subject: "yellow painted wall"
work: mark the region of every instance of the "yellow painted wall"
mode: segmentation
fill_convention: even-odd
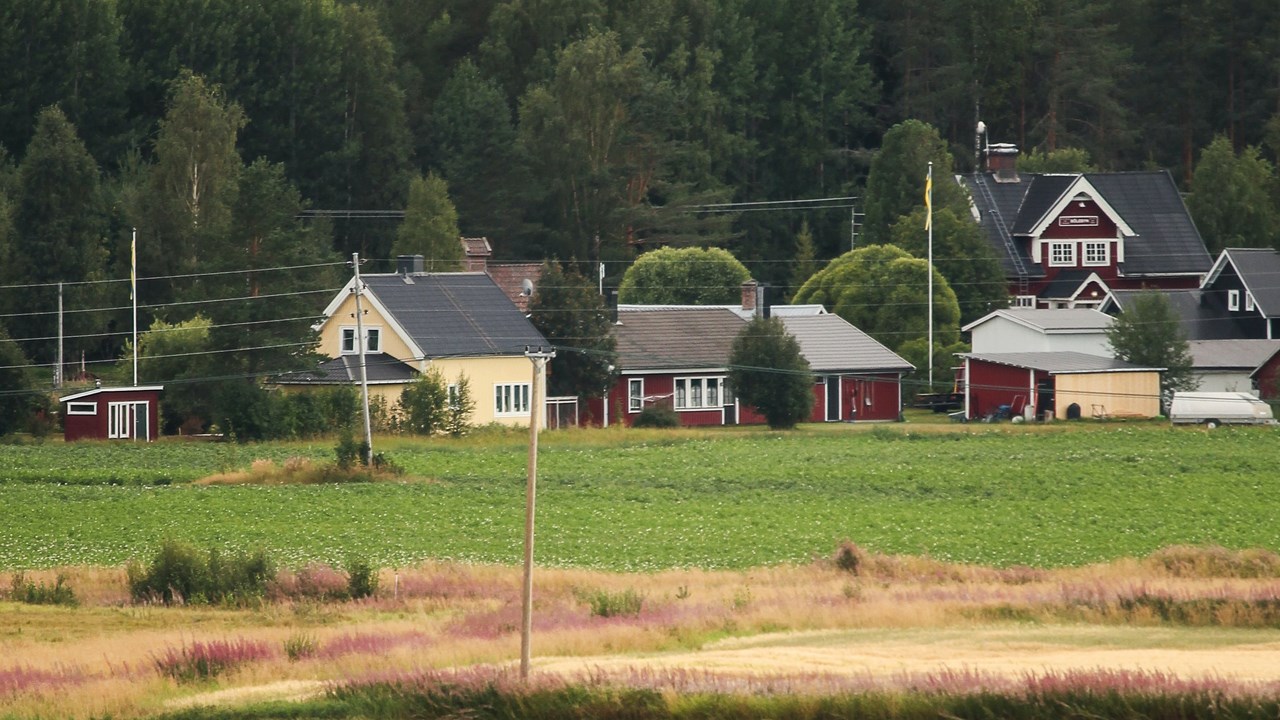
[[[415,359],[407,344],[399,338],[371,303],[362,303],[368,312],[364,317],[365,327],[381,327],[381,351],[423,371],[433,368],[440,370],[447,384],[453,384],[462,372],[467,375],[475,406],[470,422],[474,425],[499,424],[517,426],[528,426],[529,414],[498,417],[495,412],[495,385],[510,383],[530,383],[532,378],[532,363],[524,355],[433,359],[425,360]],[[341,327],[354,326],[355,296],[348,296],[320,329],[319,353],[331,357],[339,357],[341,348]],[[371,397],[382,396],[386,398],[388,406],[393,408],[403,390],[403,385],[370,386]],[[541,395],[545,397],[545,384]]]
[[[349,295],[321,327],[318,352],[329,357],[339,357],[341,346],[341,327],[355,327],[355,303],[354,296]],[[381,351],[411,365],[420,370],[422,369],[421,363],[416,361],[408,346],[392,329],[390,325],[370,302],[361,302],[367,312],[363,321],[366,328],[376,327],[381,330]]]
[[[1055,413],[1057,418],[1065,420],[1067,407],[1074,402],[1080,406],[1082,417],[1088,418],[1093,415],[1094,405],[1102,406],[1107,414],[1113,416],[1157,417],[1160,413],[1159,392],[1159,372],[1124,372],[1120,373],[1067,374],[1055,376]]]

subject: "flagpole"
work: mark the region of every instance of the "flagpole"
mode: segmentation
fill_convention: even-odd
[[[929,392],[932,392],[933,382],[934,327],[933,316],[933,252],[932,241],[933,237],[932,218],[932,163],[931,160],[928,164],[928,172],[926,184],[926,197],[927,215],[926,226],[928,234],[927,246],[928,282],[927,302],[928,310],[927,316],[928,334],[928,374]]]
[[[130,271],[132,316],[133,375],[133,385],[138,387],[138,348],[137,325],[137,296],[136,273],[136,227],[132,229],[131,252],[131,267]]]

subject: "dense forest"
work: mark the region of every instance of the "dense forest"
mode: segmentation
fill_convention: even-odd
[[[124,344],[134,227],[145,321],[189,322],[197,304],[218,297],[275,297],[268,312],[229,302],[200,309],[217,346],[286,347],[346,273],[340,261],[358,251],[380,270],[395,251],[399,212],[410,206],[411,186],[448,195],[460,234],[490,237],[497,259],[604,261],[614,285],[629,261],[650,247],[696,244],[726,247],[760,279],[795,288],[798,234],[812,244],[809,266],[851,248],[851,203],[712,207],[725,204],[855,197],[858,212],[875,199],[867,180],[887,129],[912,118],[936,129],[957,173],[973,170],[975,121],[985,121],[990,138],[1045,156],[1068,149],[1099,170],[1168,168],[1193,196],[1196,166],[1213,146],[1217,189],[1236,179],[1255,194],[1245,219],[1201,198],[1198,220],[1224,242],[1272,243],[1276,234],[1274,155],[1280,147],[1280,6],[1272,1],[1059,0],[6,0],[0,13],[0,320],[28,358],[49,362],[58,282],[64,282],[70,357],[118,357]],[[268,354],[236,370],[251,374],[273,363]],[[886,237],[887,226],[856,230]]]

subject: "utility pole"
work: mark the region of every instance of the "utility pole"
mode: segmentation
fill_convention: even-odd
[[[366,365],[366,340],[363,325],[363,311],[361,299],[363,288],[359,270],[360,262],[358,253],[352,253],[352,263],[354,275],[353,291],[355,299],[355,308],[356,330],[361,389],[363,423],[365,435],[365,464],[371,467],[373,455],[371,426]]]
[[[55,389],[61,388],[63,379],[64,350],[63,339],[64,335],[63,320],[63,284],[60,280],[58,284],[58,297],[57,332],[58,336],[57,357],[57,363],[55,367],[53,380]]]
[[[520,678],[526,682],[529,676],[531,652],[533,552],[539,423],[543,412],[542,387],[544,382],[546,361],[555,357],[554,349],[526,346],[525,355],[533,362],[533,380],[530,411],[530,435],[527,482],[522,617]]]

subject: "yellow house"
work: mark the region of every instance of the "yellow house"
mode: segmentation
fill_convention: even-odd
[[[451,387],[465,374],[475,405],[470,424],[529,425],[533,366],[524,353],[527,347],[549,346],[545,339],[491,278],[483,272],[422,273],[422,256],[401,256],[397,273],[361,275],[363,291],[361,296],[367,381],[371,398],[382,396],[392,407],[407,384],[429,369],[437,369]],[[291,387],[358,383],[360,374],[353,277],[325,308],[319,328],[319,352],[331,358],[314,370],[276,379],[278,384]]]

